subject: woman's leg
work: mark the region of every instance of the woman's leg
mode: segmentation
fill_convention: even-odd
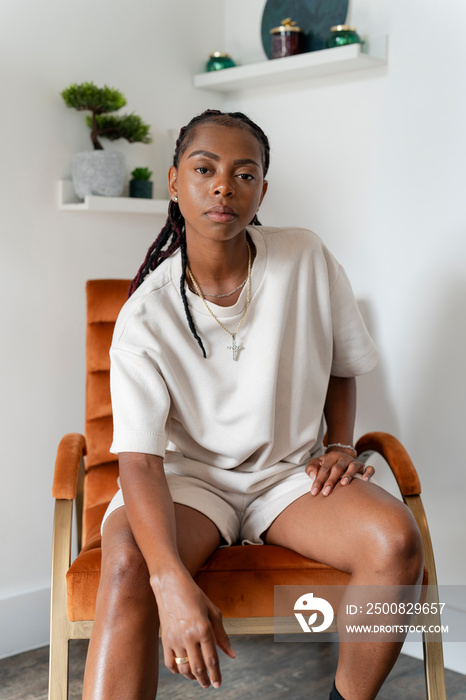
[[[416,524],[408,508],[401,502],[376,485],[355,478],[350,484],[343,486],[339,483],[329,496],[306,494],[287,507],[276,519],[267,531],[266,543],[281,545],[351,574],[350,584],[376,586],[417,585],[422,577],[423,567],[422,541]],[[397,658],[402,646],[401,642],[352,642],[340,642],[339,660],[336,677],[336,688],[346,700],[373,700]]]
[[[132,535],[124,506],[110,514],[103,531],[101,579],[98,592],[95,619],[89,648],[84,680],[83,700],[153,700],[156,695],[158,675],[158,635],[159,629],[156,602],[150,585],[147,567]],[[181,559],[193,576],[209,556],[220,545],[220,536],[217,527],[203,514],[186,506],[175,504],[178,547]]]

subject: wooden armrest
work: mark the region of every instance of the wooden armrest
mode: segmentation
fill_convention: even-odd
[[[366,452],[377,452],[385,459],[392,471],[396,480],[402,496],[408,496],[419,495],[421,492],[421,486],[419,478],[415,468],[407,452],[401,443],[393,436],[387,433],[381,432],[375,432],[366,434],[359,439],[355,447],[359,456]]]
[[[79,468],[82,457],[86,454],[86,441],[83,435],[76,433],[71,433],[64,436],[60,442],[57,452],[52,490],[52,494],[54,498],[59,499],[71,500],[76,499]]]

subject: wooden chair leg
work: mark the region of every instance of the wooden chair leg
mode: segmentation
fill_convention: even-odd
[[[426,693],[428,700],[447,700],[446,692],[442,636],[441,632],[423,632],[423,644]],[[437,579],[433,550],[426,518],[420,495],[416,495],[403,498],[416,519],[423,540],[425,564],[428,572],[428,585],[427,602],[432,603],[436,613],[429,616],[429,624],[440,630],[441,620],[439,609],[439,601]]]
[[[423,636],[424,663],[426,686],[426,692],[427,700],[447,700],[445,681],[444,664],[443,650],[441,641],[431,641],[428,634]],[[431,638],[437,635],[430,635]]]
[[[71,547],[71,536],[73,505],[72,501],[57,499],[55,503],[55,508],[52,555],[51,610],[50,635],[49,688],[49,700],[68,700],[69,650],[70,628],[66,610],[66,573],[70,565]]]
[[[64,639],[62,635],[54,635],[52,630],[50,644],[49,675],[49,692],[48,696],[49,700],[68,700],[69,661],[69,643],[68,639]]]

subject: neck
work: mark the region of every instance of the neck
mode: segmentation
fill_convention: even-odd
[[[222,284],[247,274],[248,254],[246,231],[229,241],[208,241],[206,245],[199,245],[197,241],[187,240],[187,252],[190,269],[199,283]],[[249,241],[253,253],[254,248]]]
[[[229,293],[246,279],[248,272],[248,257],[249,255],[246,234],[244,231],[244,235],[240,235],[229,241],[208,241],[208,245],[201,249],[188,240],[187,248],[188,262],[189,267],[198,285],[208,300],[222,306],[229,306],[235,304],[241,292],[241,288],[232,295]],[[251,250],[251,262],[254,258],[255,250],[250,239],[248,243]],[[192,283],[187,273],[187,283],[191,290],[195,291]],[[228,295],[226,298],[219,298],[218,295]]]

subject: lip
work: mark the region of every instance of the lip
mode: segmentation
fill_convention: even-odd
[[[231,208],[227,206],[216,205],[207,210],[205,214],[209,219],[216,222],[225,223],[233,221],[237,216],[236,212]]]

